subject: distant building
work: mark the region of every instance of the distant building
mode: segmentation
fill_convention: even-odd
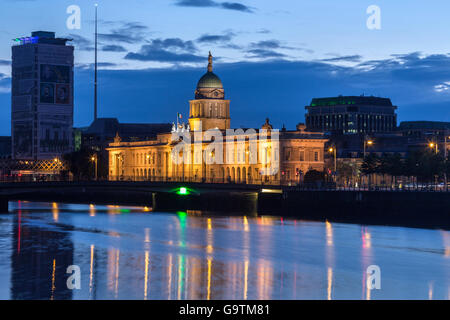
[[[121,137],[122,141],[138,141],[154,139],[158,133],[166,132],[170,131],[172,124],[168,123],[155,123],[151,124],[137,123],[120,123],[117,118],[96,118],[89,127],[79,129],[81,132],[81,146],[87,148],[97,151],[101,150],[108,146],[112,142],[117,135]]]
[[[15,39],[15,44],[12,48],[12,104],[11,111],[12,155],[13,159],[28,160],[42,160],[60,158],[62,154],[72,151],[73,143],[72,127],[73,123],[73,87],[74,46],[67,45],[68,38],[56,38],[54,32],[37,31],[32,33],[31,37],[24,37]]]
[[[430,121],[404,121],[399,124],[398,130],[404,136],[422,138],[428,138],[439,137],[443,138],[450,133],[450,122]]]
[[[370,96],[340,96],[328,98],[316,98],[312,99],[311,104],[305,107],[307,114],[305,115],[307,130],[314,132],[328,132],[332,134],[360,134],[383,133],[393,132],[396,128],[397,124],[397,117],[395,111],[397,107],[393,105],[390,99]]]
[[[96,118],[89,127],[78,128],[74,129],[74,143],[75,151],[82,149],[87,150],[97,157],[98,165],[98,177],[102,179],[108,177],[108,153],[106,149],[114,140],[119,135],[123,141],[133,142],[138,141],[144,141],[156,138],[159,133],[170,131],[172,125],[168,123],[138,124],[140,123],[121,123],[115,118]]]
[[[11,137],[9,136],[1,136],[0,139],[0,158],[10,158],[11,156]]]

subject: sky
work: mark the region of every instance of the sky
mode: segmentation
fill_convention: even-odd
[[[93,76],[94,4],[98,2],[99,28],[99,117],[116,117],[122,122],[142,123],[175,121],[177,111],[187,117],[189,108],[188,100],[193,99],[197,81],[206,70],[208,50],[214,55],[214,71],[221,79],[224,85],[226,98],[231,100],[231,127],[260,127],[268,116],[274,127],[294,128],[298,122],[304,122],[305,107],[315,97],[326,97],[340,95],[369,95],[389,97],[398,108],[399,121],[416,120],[450,121],[450,44],[448,31],[450,27],[450,2],[443,0],[426,1],[358,0],[277,0],[97,0],[0,0],[0,135],[10,135],[10,67],[12,38],[29,35],[36,30],[54,31],[58,37],[69,37],[75,48],[75,89],[74,126],[89,126],[93,117]],[[80,29],[69,29],[66,22],[70,16],[66,9],[73,4],[80,8]],[[373,13],[366,10],[374,4],[380,9],[380,29],[369,29],[366,23]]]

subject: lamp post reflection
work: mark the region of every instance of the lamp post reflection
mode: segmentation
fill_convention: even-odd
[[[91,217],[95,217],[96,213],[95,205],[91,204],[89,206],[89,216]]]
[[[332,300],[333,285],[333,277],[334,255],[334,248],[333,229],[332,225],[329,221],[325,221],[326,239],[326,248],[325,248],[327,271],[327,298],[328,300]]]
[[[244,282],[243,299],[246,300],[248,299],[248,278],[249,264],[250,242],[250,228],[247,216],[244,216],[243,219],[244,231],[243,235],[244,239]]]
[[[92,297],[93,284],[94,262],[94,250],[95,246],[92,244],[90,248],[90,273],[89,290],[89,296]]]
[[[59,211],[58,204],[55,202],[53,202],[52,205],[52,210],[53,218],[54,222],[58,222],[59,218]]]
[[[147,300],[148,294],[148,289],[149,271],[149,252],[147,249],[145,252],[145,267],[144,284],[144,300]]]
[[[213,231],[212,222],[211,218],[208,218],[207,221],[207,247],[206,251],[208,256],[207,257],[207,300],[211,300],[211,287],[212,267],[212,263],[213,259],[212,255],[213,251]]]
[[[428,287],[429,287],[428,294],[428,300],[433,300],[433,282],[429,282]]]
[[[367,227],[361,227],[361,239],[362,257],[361,261],[362,263],[363,281],[362,286],[363,290],[362,295],[362,299],[371,300],[371,288],[367,284],[367,273],[366,271],[368,266],[372,264],[372,249],[371,251],[372,243],[372,238],[370,233]]]

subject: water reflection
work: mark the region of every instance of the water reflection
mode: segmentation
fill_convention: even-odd
[[[362,270],[363,276],[362,285],[363,291],[362,295],[362,299],[371,300],[371,294],[372,290],[369,282],[370,280],[366,271],[367,269],[372,263],[371,236],[371,235],[367,227],[361,227],[361,246],[362,250],[361,252]]]
[[[10,255],[11,267],[11,299],[72,299],[72,290],[67,289],[66,280],[66,268],[73,263],[73,257],[74,247],[69,233],[60,231],[52,228],[43,228],[30,222],[33,218],[33,213],[26,209],[23,209],[24,203],[18,203],[17,215],[13,217],[13,229],[12,238],[13,246],[18,250],[12,250]],[[51,211],[53,221],[58,221],[58,217],[59,213],[57,204],[53,203]]]
[[[335,263],[334,258],[334,250],[333,229],[332,225],[329,221],[325,221],[326,237],[326,255],[327,277],[327,300],[332,300],[333,280],[333,267]]]
[[[0,271],[0,286],[10,286],[10,296],[0,298],[25,299],[289,299],[337,299],[410,298],[449,299],[450,290],[448,248],[449,235],[447,231],[424,230],[338,224],[327,221],[323,223],[284,219],[277,217],[255,217],[241,216],[219,217],[198,212],[178,212],[174,214],[159,214],[148,208],[136,207],[34,203],[12,202],[13,214],[0,221],[0,231],[10,224],[12,232],[0,234],[0,247],[5,236],[11,237],[11,248],[0,251],[0,264],[8,260],[10,272],[5,279]],[[367,284],[366,268],[373,263],[383,267],[383,291],[370,290]],[[66,270],[69,265],[78,265],[81,269],[81,290],[69,290],[66,285],[67,277]]]

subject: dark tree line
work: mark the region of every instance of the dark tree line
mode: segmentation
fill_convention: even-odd
[[[106,165],[108,160],[107,154],[100,152],[94,153],[91,149],[83,148],[78,151],[74,151],[74,152],[63,155],[63,159],[68,165],[68,169],[72,174],[74,180],[91,180],[95,178],[95,162],[91,158],[95,155],[97,158],[97,173],[98,179],[104,179],[107,177],[108,169]]]
[[[423,151],[418,151],[410,152],[406,158],[402,158],[400,154],[384,154],[381,156],[372,153],[366,156],[361,166],[361,173],[369,177],[369,184],[371,183],[370,179],[373,174],[376,174],[384,176],[388,175],[392,179],[391,183],[396,184],[396,179],[399,177],[412,177],[416,178],[416,181],[422,183],[427,183],[442,179],[447,175],[448,178],[450,171],[450,164],[442,153],[436,153],[431,150],[427,150]]]

